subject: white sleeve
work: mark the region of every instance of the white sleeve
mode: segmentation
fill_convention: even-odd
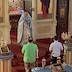
[[[24,14],[22,14],[19,20],[20,23],[23,19],[24,17]]]
[[[49,51],[52,51],[52,44],[50,44]]]

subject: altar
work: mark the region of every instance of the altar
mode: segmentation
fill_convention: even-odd
[[[13,54],[9,49],[7,45],[7,41],[3,38],[1,38],[0,41],[0,72],[11,72],[11,59],[12,59],[14,55]]]
[[[11,59],[13,58],[13,54],[14,53],[10,52],[6,54],[0,54],[0,72],[11,72]]]

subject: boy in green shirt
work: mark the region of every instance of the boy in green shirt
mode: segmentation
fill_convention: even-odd
[[[37,45],[32,43],[32,38],[30,36],[28,40],[29,42],[28,43],[23,45],[22,50],[23,55],[24,53],[23,62],[24,60],[25,70],[26,72],[30,72],[30,70],[34,67],[36,59],[37,53],[38,48]]]

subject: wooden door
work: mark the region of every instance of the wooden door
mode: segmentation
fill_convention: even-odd
[[[56,15],[57,21],[56,34],[59,35],[61,35],[62,32],[68,32],[68,13],[69,9],[68,11],[69,7],[69,0],[57,0],[57,14],[56,12],[57,17]]]

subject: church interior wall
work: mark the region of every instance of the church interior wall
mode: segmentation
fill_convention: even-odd
[[[39,5],[38,3],[38,5],[34,5],[34,8],[36,8],[36,13],[35,11],[36,15],[33,17],[36,17],[35,20],[35,25],[34,23],[35,29],[35,31],[36,35],[35,33],[36,37],[35,35],[36,39],[39,39],[46,38],[53,37],[55,34],[56,36],[56,0],[50,2],[52,2],[51,6],[52,5],[51,7],[54,7],[50,9],[50,12],[52,12],[52,18],[50,19],[37,19],[37,12],[38,12],[38,14],[42,13],[38,7],[37,9],[37,6],[42,7],[40,6]],[[38,11],[37,11],[37,10],[38,10]]]
[[[72,0],[69,0],[69,18],[68,22],[69,20],[68,24],[69,22],[68,29],[68,30],[72,36]]]
[[[51,18],[49,18],[49,14],[48,16],[49,19],[41,19],[43,20],[39,19],[38,18],[37,16],[39,15],[36,15],[42,13],[41,8],[40,0],[32,0],[32,20],[33,22],[32,27],[32,31],[34,40],[42,38],[47,38],[51,36],[54,36],[56,33],[56,0],[50,0],[50,4],[51,2],[49,9],[49,13],[51,13],[52,17],[51,15]],[[24,2],[26,3],[25,6],[25,7],[28,11],[30,9],[28,9],[30,5],[31,8],[31,2],[29,1]],[[37,2],[38,2],[38,3],[37,4]],[[40,6],[39,7],[39,5],[40,5]]]

